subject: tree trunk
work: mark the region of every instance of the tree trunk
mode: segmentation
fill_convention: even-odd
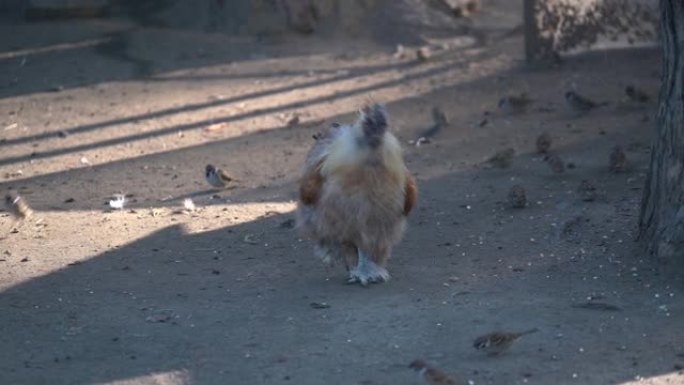
[[[639,238],[645,245],[649,253],[665,263],[684,264],[684,0],[660,0],[660,8],[662,48],[663,56],[662,81],[659,99],[656,136],[652,149],[650,168],[646,181],[639,220]]]

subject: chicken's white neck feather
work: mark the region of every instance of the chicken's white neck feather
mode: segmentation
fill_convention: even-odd
[[[389,172],[403,179],[405,168],[403,161],[402,154],[401,145],[395,136],[388,132],[384,134],[381,145],[378,149],[374,150],[360,144],[364,140],[363,131],[358,125],[343,127],[340,133],[331,144],[327,150],[326,159],[321,166],[321,174],[324,176],[329,176],[337,172],[352,169],[359,166],[368,160],[373,151],[379,151],[379,159]]]

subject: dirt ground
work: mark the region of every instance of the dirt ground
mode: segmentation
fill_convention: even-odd
[[[684,384],[684,285],[642,254],[633,240],[655,122],[656,103],[637,105],[624,102],[624,85],[636,84],[656,98],[660,71],[659,50],[651,48],[601,51],[569,57],[557,68],[526,70],[515,5],[509,9],[485,8],[475,21],[478,38],[454,34],[429,41],[433,55],[425,62],[416,60],[411,46],[402,58],[393,47],[362,40],[322,40],[315,37],[233,38],[218,34],[142,27],[120,19],[0,25],[0,190],[17,189],[37,213],[21,224],[0,212],[0,384],[420,384],[407,364],[418,356],[472,384],[523,384]],[[291,229],[297,177],[312,134],[331,123],[353,121],[356,109],[370,98],[386,103],[393,130],[405,145],[406,162],[419,180],[420,198],[406,235],[389,264],[392,281],[367,288],[346,284],[344,267],[326,268],[312,256],[311,244]],[[522,339],[506,354],[492,359],[471,348],[474,337],[496,329],[521,330],[535,327],[540,331]],[[570,88],[608,105],[578,117],[564,109],[563,93]],[[565,173],[555,174],[535,151],[535,137],[546,130],[553,138],[552,150],[568,165]],[[239,180],[233,190],[211,190],[202,177],[205,164],[216,163]],[[535,101],[528,112],[510,115],[496,111],[499,96],[526,91]],[[421,147],[410,143],[431,124],[430,110],[437,105],[451,123]],[[487,168],[482,161],[507,146],[517,150],[510,168]],[[615,144],[625,148],[629,166],[624,173],[609,173],[607,157]],[[517,183],[527,190],[529,206],[515,210],[507,205],[508,190]],[[576,188],[586,178],[598,188],[595,201],[583,201]],[[124,210],[110,210],[107,204],[114,194],[128,194]],[[183,210],[183,198],[191,198],[198,208]]]

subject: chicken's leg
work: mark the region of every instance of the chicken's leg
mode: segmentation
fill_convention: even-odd
[[[390,276],[387,270],[383,267],[373,262],[367,253],[359,248],[358,251],[358,261],[356,266],[349,271],[349,276],[348,283],[360,283],[364,286],[370,283],[380,283],[389,280]]]

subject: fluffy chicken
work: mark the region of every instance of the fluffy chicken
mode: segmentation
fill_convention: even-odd
[[[415,204],[417,193],[416,183],[404,164],[401,146],[396,137],[389,132],[386,112],[381,105],[375,104],[363,108],[356,123],[352,125],[334,124],[327,133],[315,137],[316,141],[308,154],[299,188],[299,202],[297,212],[297,226],[305,236],[315,241],[314,253],[325,262],[344,261],[349,273],[349,282],[365,285],[387,281],[390,277],[386,265],[393,247],[401,238],[405,229],[407,216]]]

